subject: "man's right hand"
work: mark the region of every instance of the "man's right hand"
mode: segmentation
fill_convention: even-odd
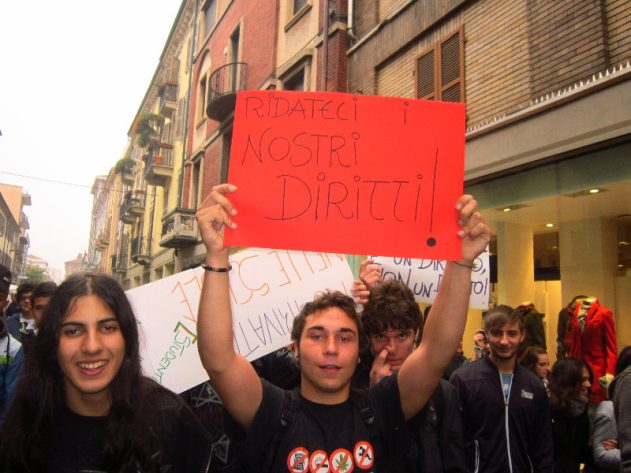
[[[225,195],[237,191],[236,185],[228,184],[221,184],[213,187],[211,191],[202,204],[196,214],[198,225],[202,240],[209,256],[214,255],[218,255],[225,251],[224,240],[224,227],[227,226],[235,230],[237,225],[232,221],[231,216],[237,215],[237,211],[232,203]]]
[[[370,385],[372,386],[376,384],[380,381],[385,377],[389,376],[393,373],[389,363],[388,364],[386,360],[389,353],[387,349],[384,348],[378,356],[374,360],[370,373]]]

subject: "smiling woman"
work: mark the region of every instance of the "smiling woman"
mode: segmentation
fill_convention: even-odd
[[[121,287],[110,277],[97,274],[80,274],[72,276],[59,286],[50,302],[12,403],[0,431],[0,471],[165,471],[205,471],[208,462],[210,442],[195,416],[180,398],[141,374],[137,323],[131,307]]]

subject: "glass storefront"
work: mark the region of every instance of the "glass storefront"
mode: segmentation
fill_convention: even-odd
[[[491,304],[503,303],[514,306],[529,302],[545,315],[547,347],[552,356],[556,350],[558,312],[577,295],[596,297],[600,305],[611,310],[615,318],[618,349],[631,343],[631,135],[615,142],[579,151],[536,167],[524,168],[491,178],[480,179],[465,186],[465,191],[475,196],[494,235],[491,246],[493,278]],[[474,315],[470,319],[465,336],[465,352],[473,333],[481,324],[481,318]]]

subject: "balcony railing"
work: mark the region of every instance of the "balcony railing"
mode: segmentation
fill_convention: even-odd
[[[161,144],[153,154],[148,154],[145,159],[145,179],[148,184],[158,186],[167,186],[172,176],[173,170],[173,155],[174,153],[171,145]]]
[[[217,121],[221,121],[227,117],[235,108],[237,92],[245,90],[246,86],[247,70],[247,63],[239,62],[224,65],[213,72],[210,77],[209,82],[209,90],[207,107],[206,111],[209,118]]]
[[[196,244],[198,239],[197,223],[195,217],[195,211],[191,209],[187,209],[177,208],[162,218],[162,230],[160,246],[170,248],[185,248]]]
[[[138,237],[131,240],[131,257],[133,262],[138,263],[143,265],[147,265],[151,263],[152,258],[151,253],[151,239],[149,238]]]
[[[125,195],[122,205],[121,204],[120,217],[121,221],[128,224],[133,224],[137,217],[141,216],[144,212],[145,204],[145,193],[141,190],[135,190],[133,191],[128,191]]]
[[[177,85],[172,83],[165,83],[160,87],[159,94],[159,106],[160,114],[165,117],[170,117],[176,109],[177,105]]]

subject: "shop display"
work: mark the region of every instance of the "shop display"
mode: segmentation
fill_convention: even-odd
[[[536,310],[533,302],[524,302],[517,307],[517,309],[520,313],[523,320],[526,331],[525,337],[519,348],[518,355],[520,358],[529,346],[537,346],[547,350],[546,342],[545,329],[543,321],[545,315]]]
[[[614,375],[617,358],[616,338],[614,320],[611,310],[601,305],[595,297],[588,297],[577,303],[574,312],[568,322],[565,338],[566,356],[583,359],[593,373],[591,402],[597,404],[605,398],[598,382],[599,378],[607,374]]]

